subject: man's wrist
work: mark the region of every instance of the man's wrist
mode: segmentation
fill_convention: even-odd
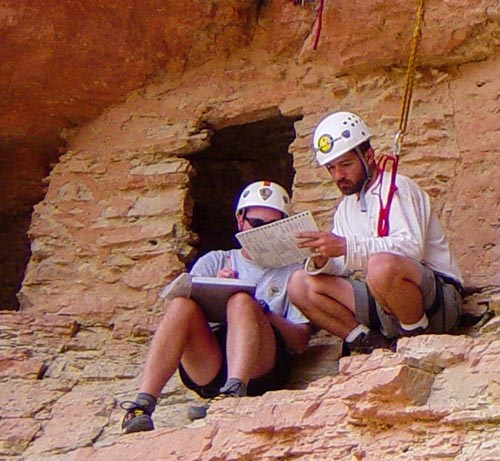
[[[312,259],[314,266],[315,269],[320,269],[324,267],[328,262],[329,258],[328,257],[320,256],[318,257],[313,257]]]
[[[267,314],[269,311],[270,313],[270,307],[268,303],[262,299],[259,299],[258,302],[261,308],[264,313],[265,314]]]

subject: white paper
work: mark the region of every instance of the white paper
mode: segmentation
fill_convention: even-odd
[[[314,255],[309,248],[298,248],[297,244],[301,241],[295,237],[296,233],[304,231],[318,231],[318,227],[310,211],[306,211],[261,227],[251,229],[237,233],[236,236],[241,245],[255,262],[264,267],[279,267],[295,263],[303,262],[307,258]]]
[[[191,294],[191,284],[192,286],[191,275],[188,273],[182,273],[162,290],[160,294],[160,298],[165,298],[168,302],[178,297],[183,297],[190,298]]]

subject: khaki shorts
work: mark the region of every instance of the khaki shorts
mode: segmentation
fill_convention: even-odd
[[[441,334],[453,331],[457,326],[461,316],[462,302],[461,287],[457,282],[419,263],[422,275],[422,283],[419,288],[424,300],[424,308],[429,319],[430,333]],[[380,330],[387,338],[395,338],[401,336],[400,323],[396,317],[385,312],[370,292],[366,283],[361,280],[350,279],[355,295],[356,320],[372,329]]]

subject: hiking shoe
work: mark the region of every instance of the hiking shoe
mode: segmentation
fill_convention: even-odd
[[[232,394],[220,394],[210,399],[208,403],[202,405],[196,406],[190,406],[188,409],[188,417],[191,422],[197,420],[205,418],[207,414],[209,408],[212,403],[218,401],[223,400],[226,398],[235,397],[239,396]]]
[[[147,406],[137,402],[125,401],[120,404],[121,409],[127,410],[123,418],[121,426],[122,430],[122,433],[130,433],[154,430],[154,425],[151,416],[147,410]]]
[[[202,419],[206,417],[208,409],[213,402],[222,400],[229,397],[242,397],[247,395],[247,386],[240,380],[236,378],[230,378],[226,383],[220,390],[218,395],[212,398],[211,398],[209,402],[203,405],[195,406],[190,406],[188,409],[188,417],[190,421],[194,421],[200,419]]]
[[[490,308],[486,308],[483,312],[477,314],[466,312],[462,312],[459,322],[459,327],[470,327],[474,326],[475,328],[479,328],[483,326],[496,315],[494,310]]]
[[[350,352],[354,352],[362,354],[369,354],[375,349],[382,348],[387,349],[391,349],[392,341],[384,336],[380,331],[371,330],[367,333],[362,333],[357,336],[353,341],[349,342],[345,341],[345,343]]]

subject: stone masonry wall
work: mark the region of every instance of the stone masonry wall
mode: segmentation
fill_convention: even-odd
[[[36,207],[30,234],[34,240],[30,264],[28,268],[23,295],[26,311],[42,309],[46,313],[79,317],[83,320],[106,323],[117,321],[122,325],[128,324],[127,312],[142,306],[147,310],[156,300],[156,293],[164,281],[164,273],[170,274],[181,271],[192,250],[189,244],[194,237],[188,228],[192,206],[187,190],[191,168],[188,161],[151,150],[136,151],[131,145],[131,149],[101,151],[69,151],[53,171],[51,181],[52,186],[44,201]],[[170,145],[175,149],[177,128],[173,127]]]
[[[381,152],[389,150],[398,120],[402,73],[378,71],[332,79],[332,83],[325,85],[322,69],[308,69],[308,77],[316,73],[315,83],[290,84],[304,70],[301,66],[288,70],[282,66],[267,67],[267,73],[256,65],[245,69],[200,70],[184,77],[173,89],[171,83],[150,87],[77,132],[70,140],[68,152],[52,172],[47,197],[36,208],[32,223],[33,253],[21,293],[22,307],[26,312],[41,311],[103,320],[130,328],[143,319],[143,313],[162,311],[157,297],[158,289],[184,267],[184,262],[192,256],[191,244],[195,237],[189,231],[191,204],[188,191],[190,170],[189,152],[198,152],[209,144],[211,132],[219,127],[255,121],[278,113],[305,117],[294,125],[298,136],[290,148],[294,156],[295,177],[293,199],[294,210],[313,209],[324,229],[329,227],[332,207],[339,194],[324,170],[316,168],[310,146],[314,125],[328,111],[350,108],[364,116],[377,134],[373,145]],[[499,58],[495,56],[476,65],[466,65],[457,70],[425,70],[418,75],[414,92],[415,101],[402,156],[401,172],[412,177],[428,191],[445,227],[464,274],[466,285],[485,288],[498,285],[498,241],[499,191],[493,166],[497,155],[498,131],[496,113],[498,82],[494,77]],[[197,85],[199,73],[208,75],[204,88]]]

